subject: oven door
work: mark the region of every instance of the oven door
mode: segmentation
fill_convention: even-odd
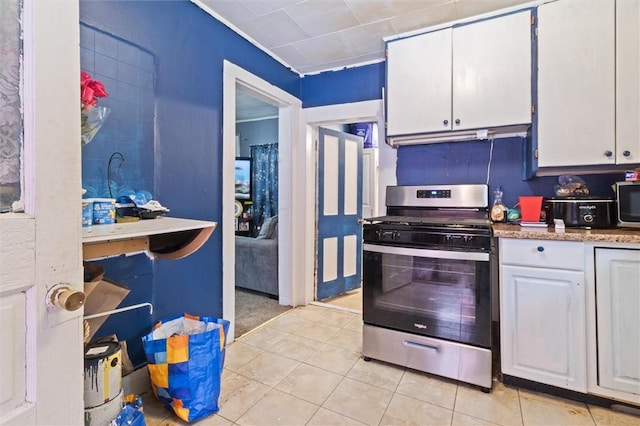
[[[490,348],[491,312],[490,253],[411,248],[386,245],[363,244],[363,319],[366,324],[483,347]]]

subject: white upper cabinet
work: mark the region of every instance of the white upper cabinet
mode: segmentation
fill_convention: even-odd
[[[529,10],[481,22],[454,28],[453,35],[453,130],[461,130],[531,123],[531,20]]]
[[[394,41],[388,44],[387,73],[387,134],[391,136],[488,128],[531,123],[531,27],[530,10],[520,12]]]
[[[580,0],[563,0],[541,5],[538,10],[538,166],[545,167],[624,164],[640,162],[639,55],[639,35],[640,15],[637,1],[592,0],[587,2]]]
[[[451,83],[452,79],[451,68],[451,48],[452,32],[450,28],[409,38],[388,44],[387,93],[387,134],[410,134],[451,130],[451,108],[452,102]]]
[[[617,164],[640,163],[640,1],[634,0],[623,0],[616,3],[616,146],[615,155]]]

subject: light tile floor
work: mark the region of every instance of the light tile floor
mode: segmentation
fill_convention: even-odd
[[[348,310],[351,310],[361,312],[362,310],[362,290],[363,289],[359,288],[346,293],[342,295],[338,296],[334,298],[324,300],[321,302],[335,306],[345,308]]]
[[[461,425],[640,425],[640,417],[512,387],[496,382],[490,395],[483,393],[476,387],[376,361],[365,362],[361,356],[361,314],[325,307],[310,305],[291,310],[228,345],[218,413],[195,424],[202,425]],[[174,426],[186,424],[165,409],[149,394],[143,394],[146,425]]]

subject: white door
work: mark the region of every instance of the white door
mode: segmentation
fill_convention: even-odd
[[[613,1],[560,1],[542,4],[538,8],[538,103],[538,167],[545,167],[606,164],[615,164],[615,93],[616,89],[615,42],[615,6]]]
[[[584,273],[576,271],[508,266],[502,266],[501,281],[501,315],[502,341],[501,346],[502,370],[505,374],[580,392],[586,392],[586,337],[585,312]]]
[[[361,287],[362,235],[362,227],[358,220],[362,217],[362,160],[363,138],[351,134],[320,128],[318,140],[318,211],[317,234],[317,264],[316,299],[320,301]]]
[[[640,250],[612,249],[596,248],[596,296],[598,359],[598,377],[599,385],[605,388],[617,390],[637,395],[636,402],[640,401],[640,278]]]
[[[23,17],[23,92],[20,97],[23,110],[23,122],[18,124],[18,132],[2,142],[4,147],[14,143],[24,134],[19,172],[22,177],[21,202],[14,204],[14,212],[0,213],[0,360],[0,424],[52,424],[79,425],[83,423],[83,362],[81,309],[74,312],[48,311],[45,302],[47,290],[58,283],[67,283],[80,290],[82,285],[80,199],[81,195],[80,163],[79,72],[79,5],[77,1],[51,2],[25,0]],[[14,86],[19,67],[7,67],[5,61],[12,52],[6,31],[7,27],[3,25],[0,47],[2,55],[0,70],[0,87],[3,95],[12,90],[6,85],[9,81]],[[2,20],[19,10],[17,0],[1,0],[0,11]],[[9,116],[7,98],[3,97],[0,113],[3,121]],[[0,128],[7,123],[0,121]]]
[[[529,123],[531,122],[531,35],[530,12],[525,11],[454,28],[453,33],[452,97],[453,113],[453,130],[471,129]]]
[[[451,28],[441,30],[391,42],[387,46],[387,135],[398,135],[451,130]]]
[[[640,119],[640,80],[638,76],[640,72],[640,1],[617,1],[615,6],[616,52],[616,148],[616,164],[634,164],[640,162]]]

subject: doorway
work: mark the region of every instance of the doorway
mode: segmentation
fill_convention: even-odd
[[[278,229],[277,225],[278,213],[278,139],[278,107],[255,96],[251,90],[238,84],[236,91],[235,202],[236,206],[234,228],[236,232],[235,239],[235,339],[287,311],[291,307],[278,304]]]
[[[396,151],[385,144],[383,105],[383,100],[375,100],[354,103],[310,108],[304,110],[307,127],[307,139],[313,140],[318,133],[318,127],[341,128],[344,124],[371,122],[377,124],[377,137],[379,142],[375,161],[369,152],[363,157],[368,159],[363,162],[363,172],[371,167],[377,167],[375,185],[375,196],[366,198],[369,205],[366,217],[376,216],[383,213],[386,186],[395,185],[396,179],[395,169],[396,159]],[[355,306],[359,306],[360,294],[348,292],[341,298],[337,298],[334,305],[350,310],[356,310]],[[317,301],[316,293],[317,271],[312,268],[310,279],[306,283],[306,294],[312,296],[306,303],[323,304]],[[315,197],[317,185],[316,176],[312,176],[311,181],[312,188],[311,197],[307,197],[307,211],[315,213],[316,205]],[[312,224],[312,244],[316,247],[315,219]],[[312,157],[317,165],[317,153],[314,146]],[[371,191],[363,190],[363,194],[371,194]],[[370,173],[371,169],[365,172]]]
[[[223,178],[222,203],[223,208],[221,225],[223,258],[222,273],[222,316],[231,322],[229,333],[229,341],[233,341],[235,333],[235,263],[236,259],[235,246],[235,219],[234,215],[235,195],[234,173],[236,152],[236,88],[241,87],[254,97],[278,108],[278,141],[280,148],[280,178],[278,184],[279,202],[278,213],[278,273],[279,305],[295,306],[303,302],[302,294],[293,287],[292,282],[302,282],[302,268],[293,261],[295,253],[304,252],[303,242],[292,237],[301,234],[300,222],[296,220],[292,212],[292,206],[300,203],[297,198],[301,192],[300,181],[292,175],[300,161],[298,157],[301,152],[295,148],[293,141],[300,139],[300,121],[301,101],[289,94],[230,62],[225,60],[223,75],[223,149],[222,174]]]

